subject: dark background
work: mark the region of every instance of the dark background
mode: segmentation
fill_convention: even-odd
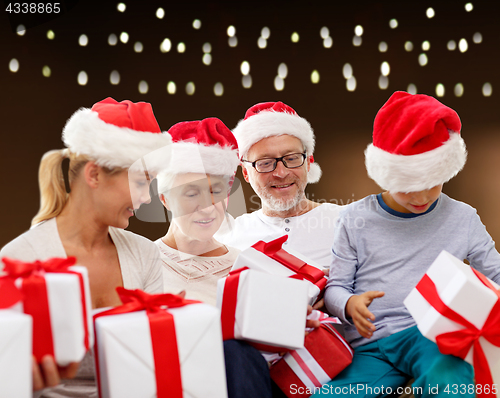
[[[419,93],[435,95],[438,82],[445,86],[445,95],[440,100],[457,111],[463,122],[462,134],[468,146],[469,158],[464,170],[444,187],[444,193],[475,206],[494,239],[500,239],[500,213],[496,202],[500,192],[500,133],[499,93],[500,89],[500,8],[497,1],[471,1],[474,9],[469,13],[464,8],[467,1],[315,1],[257,2],[124,1],[127,7],[125,13],[117,12],[117,1],[82,1],[67,2],[64,15],[39,25],[28,28],[23,36],[16,35],[3,5],[0,16],[0,109],[1,125],[0,162],[2,173],[0,184],[0,247],[27,229],[39,206],[37,173],[40,157],[48,150],[62,148],[61,131],[67,119],[80,107],[88,107],[106,97],[151,102],[162,130],[179,121],[218,116],[232,129],[250,106],[258,102],[281,100],[290,105],[313,125],[317,139],[316,159],[325,173],[319,183],[309,186],[307,192],[311,199],[344,204],[380,190],[366,175],[363,150],[370,141],[373,119],[377,111],[395,90],[407,90],[409,83],[415,84]],[[166,223],[147,223],[132,218],[129,229],[153,239],[165,234]],[[284,62],[289,66],[284,91],[276,91],[273,84],[279,64]],[[348,92],[342,70],[346,62],[352,65],[357,82],[356,91]],[[243,60],[249,61],[253,85],[248,89],[242,88],[240,66]],[[380,64],[385,61],[390,64],[389,88],[379,89]],[[468,41],[468,52],[448,51],[446,42],[464,38]],[[271,35],[264,50],[256,45],[263,26],[270,27]],[[212,43],[212,62],[209,66],[202,64],[204,42]],[[111,32],[119,37],[121,32],[129,33],[129,43],[107,44]],[[328,27],[333,41],[332,48],[324,48],[320,32],[323,26]],[[238,46],[228,46],[227,28],[230,24],[235,26]],[[355,25],[363,26],[362,44],[358,47],[352,45]],[[249,211],[257,209],[248,185],[243,182]],[[85,87],[77,84],[77,75],[83,69],[90,79]],[[160,52],[160,44],[165,37],[172,41],[172,49],[167,53]],[[121,78],[119,85],[111,85],[109,77],[112,70],[118,70]],[[218,81],[224,85],[224,94],[216,97],[212,88]],[[491,97],[483,97],[482,88],[487,81],[493,86]],[[165,87],[170,80],[177,84],[176,95],[169,95]],[[190,80],[197,86],[194,95],[186,95],[185,86]],[[463,97],[455,97],[453,88],[460,82],[465,88]],[[15,57],[21,66],[15,74],[9,70],[9,63]],[[147,80],[149,90],[145,95],[138,92],[140,80]],[[418,55],[425,52],[430,60],[426,66],[419,66]],[[320,83],[312,85],[310,76],[313,69],[320,73]],[[77,43],[81,33],[89,37],[89,44],[84,48]],[[133,52],[136,40],[144,44],[142,53]],[[476,45],[472,38],[477,31],[482,34],[482,42]],[[165,17],[159,20],[155,14],[159,6],[165,10]],[[293,32],[299,33],[301,41],[292,44],[290,37]],[[186,43],[186,53],[177,53],[178,42]],[[413,42],[414,51],[408,52],[403,48],[406,41]],[[42,69],[46,64],[51,70],[51,77],[43,77]],[[378,51],[380,41],[388,43],[388,52]],[[202,21],[201,29],[195,30],[192,25],[194,18]],[[428,7],[435,9],[435,16],[430,19],[425,15]],[[421,45],[424,40],[430,41],[430,49],[423,52]],[[391,29],[388,22],[397,18],[398,28]],[[55,31],[55,39],[47,39],[47,30]]]

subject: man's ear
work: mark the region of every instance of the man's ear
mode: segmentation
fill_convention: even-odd
[[[311,156],[307,156],[307,172],[311,171],[310,170],[311,165],[314,161],[314,159],[313,155],[309,155]]]
[[[244,178],[247,183],[249,183],[248,171],[247,170],[245,165],[241,164],[242,173]]]
[[[101,169],[98,165],[91,161],[88,161],[85,165],[84,167],[83,174],[85,182],[92,188],[94,188],[94,189],[98,187],[101,179]]]
[[[167,210],[170,210],[167,199],[166,198],[164,194],[160,194],[159,197],[159,198],[161,202]]]

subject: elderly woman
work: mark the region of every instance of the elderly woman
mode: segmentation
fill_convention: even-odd
[[[156,246],[145,238],[124,230],[129,225],[129,219],[142,203],[150,202],[149,191],[150,174],[152,170],[161,168],[161,164],[155,164],[146,155],[162,147],[170,149],[171,137],[160,130],[149,103],[124,101],[120,102],[108,98],[97,103],[90,109],[81,108],[68,121],[63,132],[63,140],[67,148],[46,153],[41,161],[39,176],[41,199],[40,210],[33,220],[31,229],[7,244],[0,252],[0,258],[7,257],[26,261],[43,260],[53,257],[76,256],[79,265],[85,266],[88,271],[93,309],[122,304],[114,288],[121,286],[130,289],[142,289],[150,293],[161,293],[163,289],[161,264]],[[97,397],[92,358],[87,354],[79,369],[76,378],[43,393],[43,397]],[[73,364],[59,374],[51,357],[44,357],[40,368],[34,367],[34,389],[57,384],[60,376],[73,376],[77,366]],[[64,158],[69,158],[69,195],[66,191],[61,165]]]
[[[175,125],[168,131],[173,138],[171,167],[167,172],[158,174],[158,191],[160,199],[169,212],[170,226],[165,236],[155,242],[161,251],[163,263],[164,286],[166,291],[173,292],[186,291],[186,298],[199,300],[215,305],[217,280],[228,274],[239,252],[216,241],[213,236],[220,226],[226,214],[227,202],[236,170],[239,163],[236,140],[230,131],[219,119],[209,118],[201,121],[183,122]]]

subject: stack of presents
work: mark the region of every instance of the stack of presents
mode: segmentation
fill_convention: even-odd
[[[93,350],[100,397],[135,398],[141,396],[174,397],[227,397],[223,348],[223,339],[243,339],[265,353],[278,353],[270,369],[272,379],[289,396],[306,396],[332,379],[352,361],[353,350],[337,330],[339,320],[318,312],[311,314],[321,321],[321,326],[305,335],[307,307],[321,298],[327,282],[324,272],[302,256],[282,249],[286,236],[270,242],[259,242],[239,255],[230,274],[218,282],[217,307],[169,294],[151,295],[139,290],[116,289],[124,305],[92,312],[86,268],[77,266],[75,258],[53,259],[43,262],[25,263],[4,258],[4,273],[0,280],[0,397],[32,397],[32,355],[39,361],[46,354],[53,355],[59,366],[82,360],[88,350]],[[500,298],[497,285],[446,252],[442,252],[405,301],[422,334],[436,342],[442,352],[457,355],[474,365],[477,384],[500,383]],[[301,390],[304,394],[292,394],[291,385]]]

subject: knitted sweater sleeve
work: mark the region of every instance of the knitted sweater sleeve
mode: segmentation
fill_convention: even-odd
[[[352,324],[352,320],[346,316],[345,307],[348,300],[354,293],[354,287],[358,261],[355,241],[354,230],[350,228],[349,222],[350,220],[349,215],[344,213],[340,219],[335,232],[333,247],[333,257],[330,269],[329,278],[325,294],[325,303],[327,308],[330,313],[338,317],[347,323]]]

